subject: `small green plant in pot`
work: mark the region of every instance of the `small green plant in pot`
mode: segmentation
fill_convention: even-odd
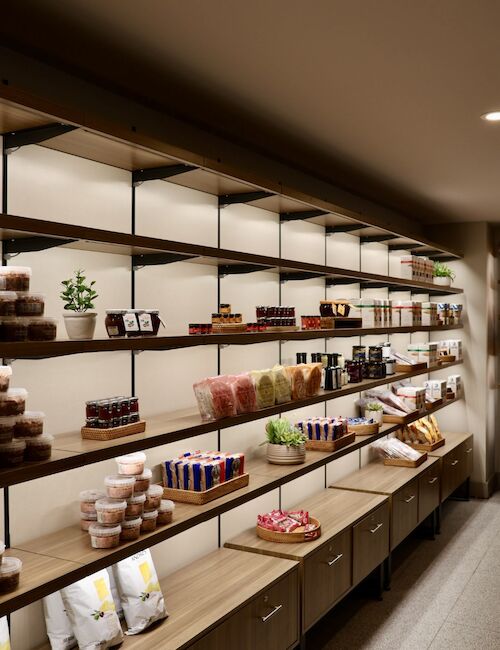
[[[284,417],[278,419],[269,421],[266,426],[266,434],[267,440],[261,444],[267,444],[267,461],[273,464],[297,464],[305,462],[305,447],[306,437]]]
[[[67,333],[69,338],[73,340],[88,340],[93,338],[95,329],[97,313],[89,310],[95,309],[94,302],[98,295],[94,288],[96,281],[92,281],[88,282],[83,270],[76,270],[71,278],[62,281],[63,289],[60,296],[64,303],[64,320]]]
[[[455,274],[452,270],[447,264],[437,261],[435,261],[434,264],[433,277],[434,275],[434,284],[442,286],[450,286],[452,282],[455,278]]]
[[[382,424],[383,420],[383,405],[378,402],[370,402],[365,406],[364,413],[364,418],[371,419],[378,424]]]

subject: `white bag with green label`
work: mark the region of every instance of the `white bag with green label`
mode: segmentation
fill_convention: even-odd
[[[7,616],[0,618],[0,650],[11,650],[9,631]]]
[[[43,607],[45,618],[47,633],[52,650],[70,650],[77,647],[77,643],[66,611],[62,600],[61,593],[58,591],[43,598]]]
[[[150,551],[147,549],[113,565],[113,569],[127,625],[126,634],[131,635],[138,634],[155,622],[168,616],[154,565],[152,559]]]

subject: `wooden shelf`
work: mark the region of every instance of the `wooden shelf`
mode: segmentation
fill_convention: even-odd
[[[141,536],[139,540],[122,544],[117,549],[97,550],[91,548],[88,533],[82,532],[77,524],[22,544],[15,544],[11,552],[14,556],[20,551],[55,559],[53,576],[49,564],[41,579],[31,578],[30,589],[8,593],[0,603],[0,616],[26,605],[91,573],[124,559],[132,554],[161,542],[284,485],[351,452],[362,448],[376,440],[397,430],[400,425],[383,425],[379,433],[371,436],[358,436],[352,444],[337,451],[329,453],[310,451],[306,452],[306,461],[303,465],[286,466],[270,465],[265,458],[249,460],[246,465],[250,476],[250,481],[248,486],[202,506],[178,503],[174,512],[174,518],[171,524],[159,527],[156,531]],[[451,400],[428,411],[434,412],[458,400]],[[60,561],[67,562],[67,573],[61,574]],[[422,416],[416,413],[414,420]]]
[[[331,400],[404,379],[421,375],[461,364],[462,360],[443,365],[406,373],[398,373],[379,380],[365,380],[356,384],[350,384],[337,391],[321,391],[318,396],[274,406],[254,412],[214,421],[206,422],[202,421],[197,408],[171,412],[148,418],[145,432],[105,442],[82,439],[80,431],[71,432],[57,436],[54,442],[52,459],[37,463],[24,463],[16,467],[0,469],[0,488],[20,483],[109,459],[122,454],[152,448],[214,431],[220,430]]]

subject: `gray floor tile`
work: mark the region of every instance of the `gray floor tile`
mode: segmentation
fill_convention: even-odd
[[[441,629],[430,646],[431,650],[470,650],[498,650],[500,647],[500,633],[495,632],[485,628],[468,626],[457,623],[446,623]]]
[[[498,572],[486,570],[477,570],[467,585],[451,612],[447,622],[486,628],[500,633],[500,582]]]

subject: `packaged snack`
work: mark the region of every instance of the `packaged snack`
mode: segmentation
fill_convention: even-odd
[[[19,342],[26,341],[28,336],[28,320],[22,318],[6,317],[1,320],[1,340],[8,342]]]
[[[43,434],[35,437],[25,437],[23,438],[26,444],[26,447],[24,457],[26,461],[42,461],[50,459],[52,451],[52,447],[54,438],[51,434]]]
[[[134,494],[146,492],[150,485],[152,477],[152,471],[146,467],[141,474],[135,476]]]
[[[10,378],[12,375],[12,370],[11,366],[5,365],[7,366],[0,366],[0,392],[5,392],[8,390],[10,382]]]
[[[0,291],[0,316],[12,317],[16,315],[16,307],[17,295],[15,292],[5,291]]]
[[[121,523],[114,526],[104,525],[100,523],[93,523],[89,525],[88,531],[90,535],[92,547],[97,549],[106,548],[104,549],[111,548],[118,546],[120,541],[121,527]]]
[[[45,297],[43,294],[39,294],[27,292],[18,292],[15,307],[16,315],[21,317],[26,316],[44,316]]]
[[[271,370],[263,370],[261,371],[253,371],[250,373],[255,385],[257,405],[259,409],[270,407],[275,404],[275,396],[274,375]]]
[[[126,499],[131,497],[134,491],[135,479],[133,476],[114,475],[112,476],[106,476],[104,481],[107,491],[109,497],[116,499]]]
[[[85,513],[81,512],[80,520],[81,522],[81,529],[84,531],[88,532],[89,528],[92,523],[97,523],[97,514],[96,512],[92,513]]]
[[[121,532],[120,537],[121,541],[130,541],[138,539],[141,533],[142,517],[136,517],[136,518],[124,520],[120,525],[121,527]]]
[[[141,475],[144,470],[144,466],[146,459],[146,455],[142,452],[137,452],[118,457],[115,459],[118,465],[118,473],[122,475]]]
[[[158,510],[148,511],[143,513],[141,526],[139,531],[142,533],[152,532],[156,530],[157,519],[158,517]]]
[[[16,420],[16,416],[8,416],[6,417],[0,417],[0,443],[9,442],[11,441],[14,435],[14,431]]]
[[[0,593],[3,594],[13,591],[19,586],[20,575],[22,567],[22,563],[21,560],[15,557],[10,556],[4,557],[0,566]]]
[[[162,499],[160,505],[158,509],[157,525],[165,525],[171,523],[173,516],[173,512],[175,508],[174,501]]]
[[[26,390],[22,388],[11,388],[4,392],[0,392],[0,416],[5,417],[5,416],[20,415],[25,412],[25,405],[28,394]]]
[[[0,444],[0,466],[7,467],[17,465],[23,462],[26,445],[25,441],[20,439],[13,439],[12,441],[3,443]]]
[[[255,387],[253,381],[248,373],[244,373],[239,375],[234,375],[227,377],[233,391],[235,400],[237,413],[245,413],[254,412],[257,408]]]
[[[56,339],[57,333],[57,319],[46,317],[32,317],[27,322],[27,337],[29,341],[51,341]]]
[[[104,491],[95,489],[89,489],[81,492],[79,496],[80,502],[80,511],[83,513],[95,513],[96,511],[95,504],[97,500],[106,498],[106,494]]]
[[[290,380],[291,384],[291,388],[292,400],[296,400],[305,399],[306,395],[306,389],[305,376],[304,371],[305,365],[301,364],[297,366],[288,366],[284,368]]]
[[[136,494],[134,493],[131,497],[127,499],[127,506],[125,514],[126,518],[142,516],[144,509],[144,504],[146,500],[146,494],[142,493]]]
[[[16,422],[14,432],[14,437],[32,437],[41,435],[43,432],[43,427],[45,415],[43,412],[31,411],[25,411],[24,413],[16,418]]]
[[[202,419],[207,420],[219,419],[236,415],[236,409],[235,398],[230,384],[224,376],[208,378],[196,383],[193,387]]]
[[[168,616],[152,558],[149,550],[144,550],[114,565],[113,569],[128,629],[126,634],[131,635],[140,633],[155,622]]]
[[[156,510],[160,505],[163,494],[163,489],[161,485],[152,484],[146,493],[146,500],[144,504],[144,511],[152,510]]]
[[[29,291],[30,280],[32,273],[31,268],[18,266],[2,266],[0,269],[0,278],[4,284],[3,288],[7,291]]]
[[[111,592],[113,600],[118,617],[119,617],[121,621],[124,617],[123,609],[121,603],[112,566],[106,567],[110,583]]]
[[[80,650],[104,650],[117,645],[123,640],[123,634],[111,592],[110,582],[108,572],[104,569],[61,590],[63,603]]]
[[[275,392],[275,403],[280,404],[288,402],[292,400],[291,391],[291,382],[289,377],[286,372],[284,366],[277,365],[272,368]]]
[[[43,598],[43,605],[47,634],[52,650],[70,650],[77,647],[77,642],[74,636],[72,628],[62,600],[61,593],[57,591]]]
[[[95,506],[97,514],[97,519],[100,524],[109,525],[119,524],[124,520],[127,504],[125,500],[107,498],[100,499],[95,502]]]
[[[306,396],[310,397],[314,396],[318,394],[321,387],[322,371],[322,363],[312,363],[310,364],[306,364],[303,369],[304,373],[305,381]]]

